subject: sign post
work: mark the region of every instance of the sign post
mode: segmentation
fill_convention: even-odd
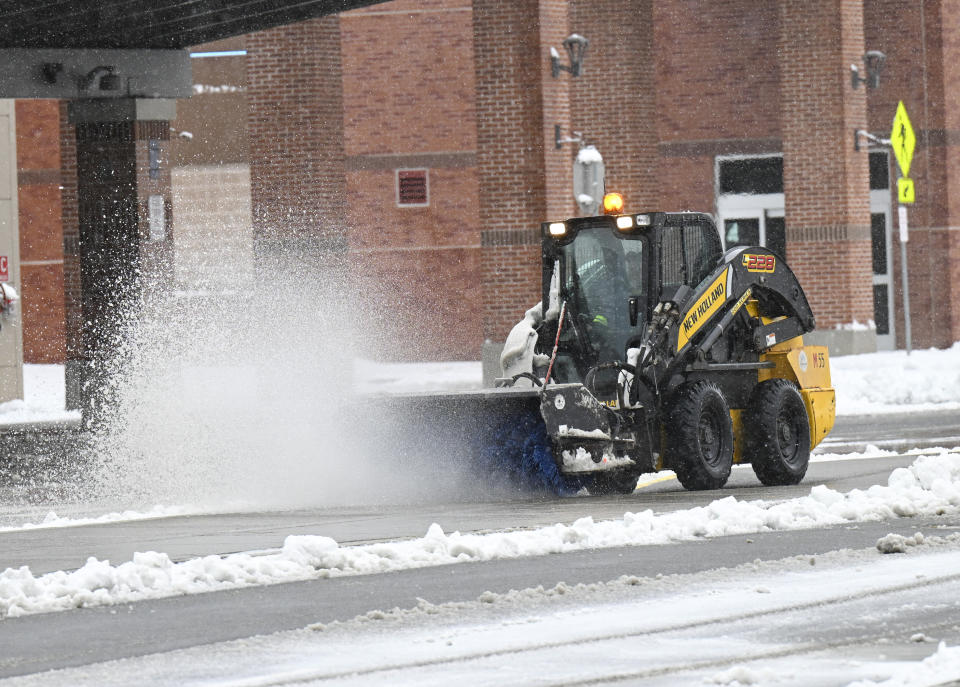
[[[905,342],[908,356],[912,349],[910,302],[907,259],[907,243],[909,238],[908,217],[908,205],[915,202],[915,188],[913,180],[908,177],[916,142],[916,136],[902,100],[898,104],[891,131],[890,143],[901,172],[901,177],[897,179],[898,197],[898,218],[901,253],[901,265],[905,328]]]

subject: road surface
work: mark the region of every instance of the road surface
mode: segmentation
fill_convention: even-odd
[[[0,625],[0,676],[18,675],[200,645],[352,618],[371,610],[414,607],[420,598],[435,603],[473,600],[485,592],[612,580],[623,574],[645,577],[732,567],[751,560],[778,560],[797,554],[818,555],[841,549],[869,549],[888,532],[944,534],[960,530],[960,518],[941,516],[849,525],[822,529],[715,538],[667,545],[617,548],[549,556],[435,567],[384,574],[320,580],[156,600],[126,605],[3,619]],[[445,531],[479,532],[512,528],[532,528],[589,516],[597,520],[621,517],[626,510],[664,512],[692,508],[729,495],[741,500],[776,500],[805,495],[818,484],[843,492],[883,483],[893,469],[911,464],[916,454],[902,452],[881,457],[813,462],[803,485],[774,489],[760,486],[749,468],[736,468],[726,489],[712,492],[686,492],[672,479],[652,479],[631,495],[550,500],[503,500],[483,502],[355,507],[349,509],[197,515],[77,527],[0,531],[0,559],[5,567],[29,566],[34,573],[80,568],[90,555],[117,563],[130,559],[135,551],[161,550],[177,561],[212,554],[277,549],[290,534],[316,534],[332,537],[343,545],[423,536],[431,522],[441,523]],[[827,451],[838,452],[890,440],[906,446],[960,445],[960,419],[949,413],[918,416],[885,416],[840,421]],[[9,493],[11,505],[0,515],[8,524],[49,507]],[[960,625],[960,611],[947,609],[929,621],[933,627]],[[872,642],[880,634],[867,632],[858,642]],[[944,581],[953,595],[956,580]]]

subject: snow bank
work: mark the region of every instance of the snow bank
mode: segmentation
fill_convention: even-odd
[[[40,523],[27,523],[11,527],[0,527],[0,532],[18,531],[36,529],[72,527],[165,518],[187,515],[196,511],[181,506],[162,506],[158,505],[145,511],[137,511],[129,510],[112,512],[94,517],[62,517],[50,510]]]
[[[715,536],[818,527],[854,521],[873,521],[898,517],[960,512],[960,452],[943,450],[937,455],[922,455],[908,468],[899,468],[890,475],[887,485],[841,493],[818,484],[807,496],[780,502],[740,501],[731,496],[702,507],[656,515],[650,509],[639,513],[625,513],[621,519],[597,522],[590,517],[538,529],[480,534],[445,533],[439,524],[433,524],[422,539],[344,547],[327,536],[288,536],[281,550],[260,555],[246,553],[205,557],[174,563],[164,552],[136,553],[132,560],[116,566],[93,558],[77,571],[34,576],[27,566],[0,572],[0,613],[6,617],[86,606],[120,603],[159,597],[333,576],[376,573],[470,561],[482,561],[632,545],[659,544]]]
[[[876,682],[869,680],[851,682],[847,687],[933,687],[937,685],[944,685],[955,676],[960,674],[960,647],[949,647],[941,641],[936,652],[919,663],[906,663],[896,669],[890,678],[882,682]]]
[[[0,403],[0,424],[11,424],[41,422],[56,422],[79,421],[80,417],[79,411],[65,411],[64,365],[28,364],[23,367],[24,399]]]
[[[960,409],[960,341],[948,349],[915,350],[909,355],[904,351],[894,351],[830,358],[832,383],[837,393],[837,413],[843,415],[939,409]]]
[[[465,390],[482,388],[482,366],[480,362],[388,363],[365,360],[356,360],[354,364],[354,372],[358,390],[364,393],[386,393],[447,390]]]

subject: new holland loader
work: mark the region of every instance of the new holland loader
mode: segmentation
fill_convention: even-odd
[[[465,457],[483,476],[557,494],[633,492],[641,474],[670,468],[687,490],[717,489],[725,484],[735,463],[749,463],[763,485],[782,485],[800,483],[806,472],[811,450],[831,431],[836,413],[826,347],[805,345],[802,335],[815,329],[814,318],[802,288],[782,257],[761,246],[737,247],[724,252],[714,220],[707,214],[684,212],[625,213],[615,193],[604,199],[605,215],[542,224],[542,299],[511,332],[501,358],[503,374],[495,390],[427,395],[405,399],[403,421],[408,427],[432,425],[413,450],[434,451],[438,463]]]

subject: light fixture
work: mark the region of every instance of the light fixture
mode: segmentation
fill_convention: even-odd
[[[555,124],[555,145],[556,149],[561,149],[564,143],[577,143],[582,146],[584,141],[582,133],[574,131],[572,136],[562,136],[562,128],[560,124]]]
[[[561,64],[559,52],[555,48],[551,47],[551,70],[553,78],[559,76],[560,71],[568,71],[574,78],[581,75],[584,54],[589,43],[588,39],[578,34],[572,34],[563,40],[563,45],[569,56],[570,62],[569,66]]]
[[[878,88],[880,81],[880,73],[887,57],[882,51],[872,50],[865,53],[863,58],[867,73],[867,77],[861,77],[857,65],[853,64],[850,66],[851,76],[851,85],[853,89],[857,89],[861,83],[865,83],[867,88],[872,89]]]
[[[114,73],[114,66],[98,66],[84,76],[81,85],[81,89],[87,91],[92,90],[95,86],[98,90],[105,91],[114,91],[119,89],[120,85],[120,77]]]
[[[623,211],[624,205],[624,200],[622,194],[615,192],[609,192],[604,195],[602,203],[604,214],[619,214]]]
[[[56,83],[60,75],[64,70],[64,65],[60,62],[46,62],[41,64],[41,75],[44,82],[51,85]]]

